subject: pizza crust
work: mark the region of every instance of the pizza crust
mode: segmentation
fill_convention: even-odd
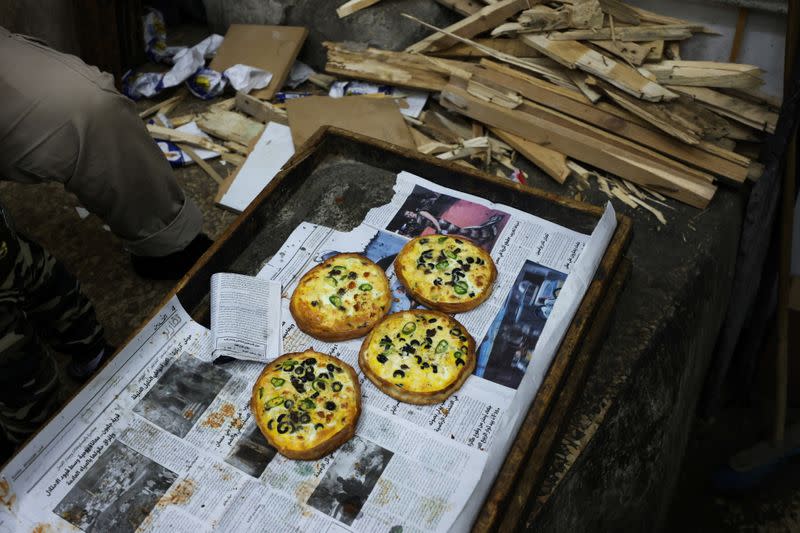
[[[328,342],[342,341],[364,336],[370,329],[388,313],[391,305],[391,291],[387,277],[381,268],[363,255],[352,253],[335,255],[313,268],[302,277],[292,295],[290,302],[290,311],[299,328],[313,337]],[[341,275],[336,277],[337,286],[333,287],[319,282],[333,276],[327,276],[336,264],[355,265],[357,269],[346,271],[357,275],[354,279],[339,279]],[[339,297],[342,304],[347,310],[343,311],[333,306],[330,301],[330,297]],[[359,310],[353,310],[349,305],[353,302],[347,297],[358,298]],[[362,291],[358,288],[368,284],[373,288],[368,291]],[[338,294],[338,290],[344,290],[345,294]],[[317,302],[317,306],[312,306],[310,302]],[[367,278],[362,276],[368,272]]]
[[[460,236],[451,236],[434,234],[417,237],[406,244],[395,259],[395,271],[399,280],[411,298],[427,307],[447,313],[460,313],[474,309],[483,303],[491,295],[494,283],[497,277],[497,270],[491,255],[472,241]],[[433,243],[439,238],[445,238],[460,241],[459,247],[467,248],[469,257],[478,257],[482,260],[481,271],[486,276],[485,285],[482,290],[471,297],[467,294],[464,298],[460,298],[456,301],[442,301],[427,296],[425,290],[429,289],[432,283],[422,270],[419,280],[409,279],[421,271],[417,269],[418,259],[419,243],[426,238]],[[421,290],[419,284],[415,289],[415,283],[425,283],[425,289]],[[430,246],[436,248],[435,243]]]
[[[256,380],[252,392],[250,406],[257,425],[268,442],[272,446],[282,455],[290,459],[303,460],[316,460],[330,453],[349,440],[354,434],[361,412],[361,395],[360,386],[357,374],[351,366],[335,357],[310,350],[303,352],[295,352],[286,354],[269,363]],[[347,398],[353,402],[347,406],[347,423],[343,425],[338,425],[335,432],[314,446],[306,448],[293,448],[281,442],[274,434],[275,430],[268,428],[268,417],[263,416],[264,398],[259,399],[259,389],[269,382],[269,378],[278,375],[286,375],[280,371],[276,374],[275,367],[283,362],[294,359],[302,360],[313,356],[318,362],[331,363],[341,368],[352,386],[354,392]]]
[[[425,405],[441,403],[459,389],[474,370],[476,365],[476,344],[473,338],[461,324],[452,317],[441,312],[430,310],[415,310],[396,313],[388,316],[373,328],[362,344],[359,354],[359,366],[368,379],[383,392],[394,399],[407,403],[419,405]],[[466,338],[467,351],[464,365],[457,367],[459,371],[457,377],[443,388],[431,391],[415,391],[407,390],[378,375],[371,366],[370,359],[376,356],[382,350],[374,350],[373,341],[385,334],[394,339],[397,329],[393,329],[390,334],[382,327],[384,323],[390,320],[402,323],[418,315],[423,315],[437,318],[448,325],[448,328],[458,327]]]

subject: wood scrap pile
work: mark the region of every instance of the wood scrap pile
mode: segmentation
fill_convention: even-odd
[[[614,175],[622,182],[601,175],[600,188],[626,204],[650,209],[666,196],[699,208],[707,206],[720,182],[735,185],[757,177],[760,166],[753,159],[764,133],[774,133],[777,117],[776,102],[758,92],[763,82],[761,69],[751,65],[681,59],[681,43],[696,33],[710,33],[703,25],[641,9],[616,0],[497,0],[490,3],[473,0],[437,0],[465,17],[447,28],[429,27],[433,33],[399,53],[345,43],[326,43],[328,53],[327,72],[332,75],[435,92],[442,107],[468,121],[457,124],[443,112],[425,111],[419,120],[410,120],[419,151],[482,166],[491,161],[513,169],[513,156],[522,156],[561,183],[578,168],[589,174]]]

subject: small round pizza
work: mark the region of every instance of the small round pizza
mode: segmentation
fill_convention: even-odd
[[[403,402],[422,405],[442,402],[460,387],[476,367],[475,341],[462,325],[452,317],[441,312],[429,310],[413,310],[391,314],[374,327],[363,343],[359,355],[359,366],[367,377],[382,391],[391,397]]]
[[[269,443],[281,454],[290,459],[315,460],[333,451],[352,437],[361,411],[361,397],[359,381],[352,367],[335,357],[310,350],[283,355],[267,365],[254,385],[251,401],[251,409],[259,428]]]
[[[376,264],[364,256],[352,252],[333,256],[309,271],[300,280],[291,298],[290,311],[300,329],[310,335],[321,340],[331,342],[351,339],[363,336],[388,313],[391,305],[391,292],[388,280],[383,270]]]
[[[458,236],[433,234],[414,238],[405,245],[395,260],[395,268],[398,278],[412,298],[428,307],[449,313],[456,313],[468,311],[477,307],[489,297],[498,272],[490,255],[483,249],[468,239]]]

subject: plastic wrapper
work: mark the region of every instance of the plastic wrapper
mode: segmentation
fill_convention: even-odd
[[[224,71],[224,76],[235,90],[247,93],[253,90],[267,87],[272,79],[272,74],[264,70],[241,64],[237,64]]]
[[[313,96],[313,93],[307,92],[284,92],[282,91],[275,94],[274,101],[277,103],[284,103],[289,100],[293,99],[306,97]]]
[[[224,76],[218,72],[211,69],[203,68],[198,71],[186,81],[186,86],[193,95],[204,100],[209,100],[221,94],[227,85]]]
[[[301,84],[308,80],[308,78],[317,72],[306,64],[296,59],[290,71],[285,85],[293,89],[297,88]]]
[[[159,93],[164,88],[160,85],[163,77],[162,73],[147,72],[145,73],[138,73],[130,70],[123,76],[122,83],[122,90],[125,95],[134,100],[138,100],[142,98],[149,98]]]
[[[161,62],[171,55],[172,51],[168,50],[166,43],[166,28],[162,14],[157,10],[150,8],[143,18],[143,35],[146,53],[149,58],[155,62]]]
[[[423,91],[399,89],[393,86],[385,85],[379,85],[367,82],[351,81],[340,81],[334,83],[329,90],[329,97],[338,98],[345,96],[382,94],[393,97],[400,103],[400,110],[402,114],[414,118],[418,118],[428,98],[428,93]]]

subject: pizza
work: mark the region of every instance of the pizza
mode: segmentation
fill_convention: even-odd
[[[490,296],[497,273],[492,257],[483,249],[471,241],[459,236],[434,234],[414,238],[405,245],[395,260],[395,270],[399,280],[412,298],[428,307],[449,313],[464,312],[475,308]]]
[[[388,313],[391,303],[391,292],[388,280],[383,270],[368,258],[354,253],[345,253],[333,256],[309,271],[302,277],[292,295],[290,303],[290,311],[300,329],[313,337],[326,341],[341,341],[363,336],[381,319]]]
[[[310,350],[283,355],[267,365],[254,384],[251,401],[251,409],[257,424],[269,443],[281,454],[290,459],[313,460],[330,453],[352,437],[361,411],[361,396],[358,378],[352,367],[335,357]]]
[[[412,404],[432,404],[442,402],[460,387],[475,368],[475,341],[462,325],[452,317],[441,312],[429,310],[413,310],[391,314],[374,327],[362,344],[359,355],[359,366],[367,377],[383,392],[395,399]]]

